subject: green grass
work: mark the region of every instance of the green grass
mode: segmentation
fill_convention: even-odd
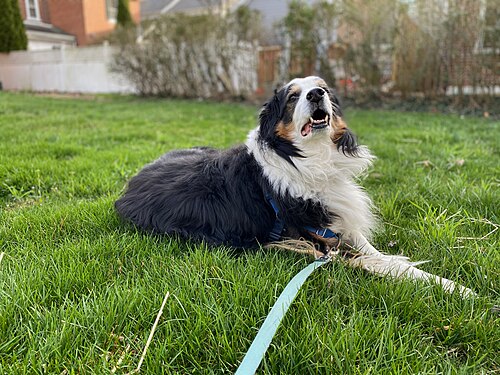
[[[0,251],[5,253],[0,265],[0,374],[109,374],[117,364],[117,375],[135,369],[166,291],[171,293],[141,370],[144,374],[233,373],[284,285],[311,260],[295,253],[261,250],[236,255],[228,249],[208,250],[205,246],[142,234],[119,220],[112,206],[128,180],[137,170],[169,149],[202,145],[225,147],[242,142],[256,123],[256,108],[244,105],[165,100],[145,100],[129,97],[101,97],[82,99],[36,97],[26,94],[0,93]],[[500,318],[489,310],[494,303],[500,304],[500,250],[499,209],[500,122],[440,115],[347,110],[347,122],[379,158],[363,182],[379,209],[382,225],[373,242],[384,252],[405,254],[416,260],[432,260],[421,268],[452,279],[476,291],[480,297],[465,301],[454,295],[446,295],[435,285],[394,282],[334,263],[317,270],[305,284],[282,323],[258,372],[268,374],[414,374],[498,373],[500,369]]]

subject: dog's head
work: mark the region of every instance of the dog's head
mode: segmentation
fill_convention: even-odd
[[[318,77],[311,76],[304,78],[298,78],[291,81],[275,93],[274,97],[265,104],[260,114],[260,139],[272,148],[281,156],[293,164],[290,157],[300,157],[309,149],[317,148],[320,144],[324,144],[326,140],[335,144],[337,149],[346,155],[355,155],[357,148],[356,138],[342,119],[342,115],[338,100],[325,81]]]

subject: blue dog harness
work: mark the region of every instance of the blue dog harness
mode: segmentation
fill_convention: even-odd
[[[275,213],[276,217],[274,225],[272,229],[269,234],[269,239],[272,241],[279,241],[282,237],[282,233],[286,224],[280,215],[280,211],[278,206],[271,194],[267,194],[266,197],[267,200],[273,209]],[[328,228],[314,228],[310,226],[304,226],[304,229],[319,236],[323,238],[339,238],[339,236]]]

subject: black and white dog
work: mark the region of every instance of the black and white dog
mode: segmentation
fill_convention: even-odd
[[[375,249],[368,240],[376,222],[370,198],[356,182],[356,178],[371,165],[374,158],[367,148],[356,143],[356,139],[343,120],[338,100],[324,81],[316,76],[293,80],[279,90],[261,110],[258,127],[250,132],[246,144],[223,150],[202,147],[169,152],[145,167],[129,183],[127,191],[115,204],[119,214],[141,228],[157,233],[178,235],[216,245],[229,245],[237,247],[252,247],[286,238],[313,241],[324,253],[332,242],[330,237],[340,237],[358,250],[361,255],[350,259],[349,263],[377,274],[416,279],[433,280],[450,292],[457,288],[465,296],[473,292],[446,279],[435,276],[418,269],[404,257],[384,255]]]

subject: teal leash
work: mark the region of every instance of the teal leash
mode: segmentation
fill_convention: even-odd
[[[287,285],[278,298],[257,334],[236,372],[235,375],[254,375],[266,352],[285,314],[298,293],[303,284],[313,271],[331,261],[331,257],[327,255],[318,259],[311,263],[298,273]]]

